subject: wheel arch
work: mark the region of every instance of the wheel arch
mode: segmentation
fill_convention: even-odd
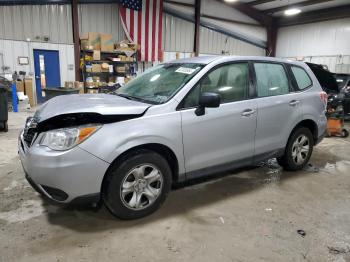
[[[311,132],[313,136],[314,144],[315,144],[318,138],[318,127],[315,121],[311,119],[304,119],[298,123],[292,130],[292,131],[289,136],[287,141],[287,143],[290,137],[294,132],[296,130],[301,127],[305,127],[309,129]]]
[[[165,158],[169,165],[172,172],[172,176],[173,182],[175,182],[179,180],[179,162],[177,157],[173,150],[167,146],[163,144],[157,143],[145,143],[147,144],[143,144],[132,147],[125,151],[121,154],[115,158],[106,171],[103,178],[101,187],[101,191],[102,193],[104,189],[108,182],[108,174],[110,170],[113,166],[117,165],[122,162],[125,158],[131,154],[135,153],[140,150],[148,150],[153,151],[159,154]]]

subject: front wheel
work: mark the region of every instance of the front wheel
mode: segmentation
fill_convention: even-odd
[[[293,171],[300,170],[305,167],[309,160],[312,154],[314,142],[312,134],[309,129],[304,127],[300,127],[293,132],[289,139],[283,156],[277,159],[279,164],[286,170]]]
[[[171,170],[167,161],[162,156],[155,152],[147,150],[139,150],[124,157],[120,164],[113,165],[108,173],[102,195],[104,203],[109,211],[115,216],[122,219],[137,219],[148,215],[156,211],[164,201],[170,190],[172,177]]]

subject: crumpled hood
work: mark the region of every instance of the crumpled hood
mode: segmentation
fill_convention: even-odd
[[[64,95],[55,97],[43,104],[35,114],[35,118],[41,122],[58,115],[80,113],[97,113],[103,115],[135,115],[142,114],[151,106],[148,104],[131,100],[115,95],[101,94],[86,94],[82,95]]]

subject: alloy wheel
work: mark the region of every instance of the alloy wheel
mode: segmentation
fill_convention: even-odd
[[[159,169],[153,165],[149,164],[143,164],[134,168],[126,175],[121,184],[120,193],[123,204],[128,208],[134,210],[141,210],[146,208],[153,204],[160,195],[162,190],[163,184],[163,176]]]
[[[304,163],[308,156],[310,149],[310,142],[306,135],[301,134],[303,135],[298,136],[294,143],[293,142],[292,151],[292,158],[295,164],[300,165]]]

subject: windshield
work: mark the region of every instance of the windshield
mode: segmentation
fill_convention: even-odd
[[[191,63],[171,63],[167,64],[162,64],[148,70],[125,85],[117,90],[116,94],[124,97],[154,104],[160,104],[167,101],[195,75],[202,69],[204,65]]]

